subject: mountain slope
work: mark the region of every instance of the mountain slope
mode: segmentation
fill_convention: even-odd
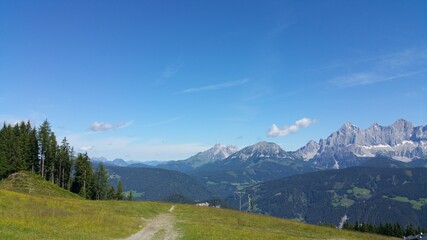
[[[308,164],[310,163],[295,159],[291,155],[279,147],[279,145],[269,142],[260,142],[251,146],[245,148],[233,154],[224,160],[215,162],[210,164],[206,164],[189,173],[192,176],[206,183],[210,190],[219,197],[224,198],[234,193],[234,191],[262,181],[266,181],[316,170]]]
[[[298,219],[310,223],[328,223],[337,224],[346,213],[351,222],[357,221],[378,224],[388,222],[398,222],[404,225],[411,223],[416,226],[427,227],[427,168],[388,168],[354,167],[340,170],[329,170],[299,175],[259,184],[247,190],[253,197],[257,211],[275,216],[293,219]]]
[[[322,139],[317,143],[311,140],[307,145],[292,153],[296,156],[307,161],[309,160],[316,166],[323,168],[336,168],[334,169],[349,167],[358,165],[361,160],[381,155],[405,162],[409,162],[415,159],[427,157],[427,126],[422,126],[414,127],[411,122],[401,119],[389,126],[381,126],[375,123],[370,127],[366,129],[359,128],[349,123],[345,123],[339,130],[333,133],[326,139]]]
[[[140,168],[105,166],[110,176],[108,181],[115,187],[120,179],[123,184],[124,191],[134,191],[133,195],[135,199],[150,200],[161,200],[173,195],[181,195],[184,197],[194,200],[204,200],[211,197],[211,193],[201,184],[186,174],[180,172],[154,168]]]
[[[224,146],[217,144],[211,148],[203,152],[200,152],[193,156],[185,160],[171,161],[166,162],[158,164],[156,167],[170,170],[174,170],[184,172],[188,172],[197,168],[203,165],[211,163],[222,160],[228,157],[239,149],[237,147],[229,145],[230,146]]]

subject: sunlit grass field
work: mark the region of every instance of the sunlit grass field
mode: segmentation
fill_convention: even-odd
[[[224,209],[220,209],[184,205],[176,207],[175,214],[179,220],[177,226],[185,235],[184,239],[391,239],[384,236],[368,234],[363,234],[358,232],[339,230],[334,228],[305,224],[294,221],[287,220],[266,216],[240,212]]]
[[[76,195],[69,195],[53,185],[41,179],[42,183],[37,183],[40,179],[32,179],[31,175],[26,179],[32,181],[33,190],[30,196],[25,188],[17,189],[21,192],[12,191],[15,184],[0,182],[0,239],[118,239],[127,237],[141,229],[144,225],[144,220],[151,218],[161,213],[166,213],[171,206],[169,203],[115,201],[94,201],[84,200]],[[239,212],[231,210],[176,204],[173,214],[176,220],[175,227],[182,239],[390,239],[385,237],[348,231],[341,231],[333,228],[310,225],[271,217]],[[45,188],[50,189],[50,196],[39,195],[45,190],[37,188]],[[161,232],[157,234],[161,238]],[[22,186],[23,182],[17,185]]]
[[[130,235],[143,227],[144,222],[140,217],[150,218],[162,212],[167,212],[168,208],[171,204],[166,204],[146,202],[142,203],[135,202],[115,201],[94,201],[49,197],[41,197],[33,196],[2,190],[0,190],[0,239],[109,239],[122,238]]]

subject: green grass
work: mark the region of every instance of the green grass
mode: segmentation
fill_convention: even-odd
[[[108,201],[93,201],[77,199],[53,197],[41,197],[28,195],[4,190],[0,190],[0,239],[113,239],[126,237],[138,231],[145,223],[140,217],[150,218],[162,212],[166,212],[171,204],[166,204],[146,202]]]
[[[195,208],[194,206],[184,205],[177,205],[174,212],[178,220],[176,225],[182,234],[182,239],[379,239],[391,239],[386,237],[377,235],[365,234],[351,231],[339,230],[334,228],[317,226],[266,216],[240,212],[224,209],[219,209],[204,207]]]
[[[0,181],[0,189],[9,190],[22,193],[38,196],[50,196],[54,197],[75,198],[80,199],[80,196],[69,191],[61,188],[54,184],[45,180],[45,179],[40,176],[30,172],[24,171],[20,171],[22,172],[15,173],[11,175],[7,178]]]
[[[8,179],[0,181],[0,239],[118,239],[128,237],[141,229],[145,225],[144,221],[161,213],[167,213],[172,204],[168,203],[115,201],[95,201],[85,200],[74,194],[64,193],[62,189],[35,176],[30,173],[21,173],[28,176],[20,176],[20,184],[15,180]],[[174,213],[176,220],[176,227],[182,239],[375,239],[389,239],[385,237],[348,231],[341,231],[333,228],[316,226],[265,216],[245,213],[229,210],[176,204]],[[155,235],[155,239],[161,239],[165,232],[160,231]],[[34,190],[29,195],[27,187],[29,183]],[[44,191],[50,192],[50,196],[43,196]]]
[[[370,190],[365,188],[353,187],[353,189],[346,191],[351,194],[352,194],[357,198],[362,198],[367,199],[371,197],[371,192]]]
[[[427,198],[420,198],[419,201],[415,200],[408,199],[407,197],[398,196],[392,197],[384,196],[382,197],[386,198],[401,202],[406,202],[411,204],[413,208],[417,210],[421,210],[422,206],[426,205],[427,203]]]
[[[355,201],[351,199],[347,198],[347,196],[346,195],[342,196],[338,195],[335,193],[333,194],[335,194],[332,200],[332,205],[335,207],[341,206],[342,207],[349,207],[354,204]]]

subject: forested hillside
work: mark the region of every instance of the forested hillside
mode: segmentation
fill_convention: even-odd
[[[326,223],[337,225],[343,216],[348,215],[350,223],[361,222],[366,222],[376,225],[383,223],[399,223],[403,226],[410,224],[427,228],[427,168],[387,168],[355,167],[339,170],[330,170],[304,174],[259,184],[247,190],[253,196],[255,211],[275,216],[288,218],[316,224]]]
[[[110,176],[109,181],[112,185],[116,185],[120,181],[123,183],[124,191],[132,193],[134,199],[151,200],[163,200],[174,195],[180,195],[188,199],[195,201],[205,200],[211,198],[212,195],[203,185],[184,173],[156,168],[141,168],[125,167],[105,166]]]
[[[59,145],[55,135],[49,123],[46,119],[38,128],[31,126],[31,122],[23,122],[12,125],[4,123],[0,131],[0,180],[16,172],[24,170],[33,172],[39,175],[43,178],[60,187],[69,190],[82,196],[88,199],[110,199],[123,198],[122,193],[116,191],[107,183],[108,175],[101,163],[95,172],[90,162],[89,157],[86,153],[82,154],[80,153],[76,156],[72,148],[65,137],[64,137]]]

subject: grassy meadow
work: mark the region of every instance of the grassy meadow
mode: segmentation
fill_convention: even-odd
[[[85,200],[74,194],[70,195],[52,184],[26,172],[26,176],[21,176],[17,179],[5,179],[0,182],[0,239],[118,239],[127,237],[144,227],[144,221],[161,213],[167,213],[172,204],[168,203],[115,201],[97,201]],[[272,217],[239,212],[230,210],[176,204],[173,214],[176,220],[175,227],[179,232],[182,239],[391,239],[386,237],[347,231],[341,231],[333,228],[316,226]],[[160,240],[163,232],[158,232],[155,237]],[[28,184],[31,184],[31,194],[27,188]],[[45,196],[46,191],[50,192],[50,196]]]
[[[140,217],[150,218],[162,212],[166,212],[171,204],[165,204],[146,202],[142,204],[137,202],[113,201],[94,201],[75,199],[71,199],[52,197],[38,197],[4,190],[0,190],[0,239],[111,239],[122,238],[130,235],[143,227],[144,222]]]
[[[273,217],[247,213],[243,212],[241,213],[233,210],[209,208],[205,207],[197,207],[186,205],[176,206],[174,214],[178,217],[177,227],[184,233],[184,239],[379,239],[392,239],[384,236],[335,229],[335,228],[304,224],[299,222],[281,219]]]

